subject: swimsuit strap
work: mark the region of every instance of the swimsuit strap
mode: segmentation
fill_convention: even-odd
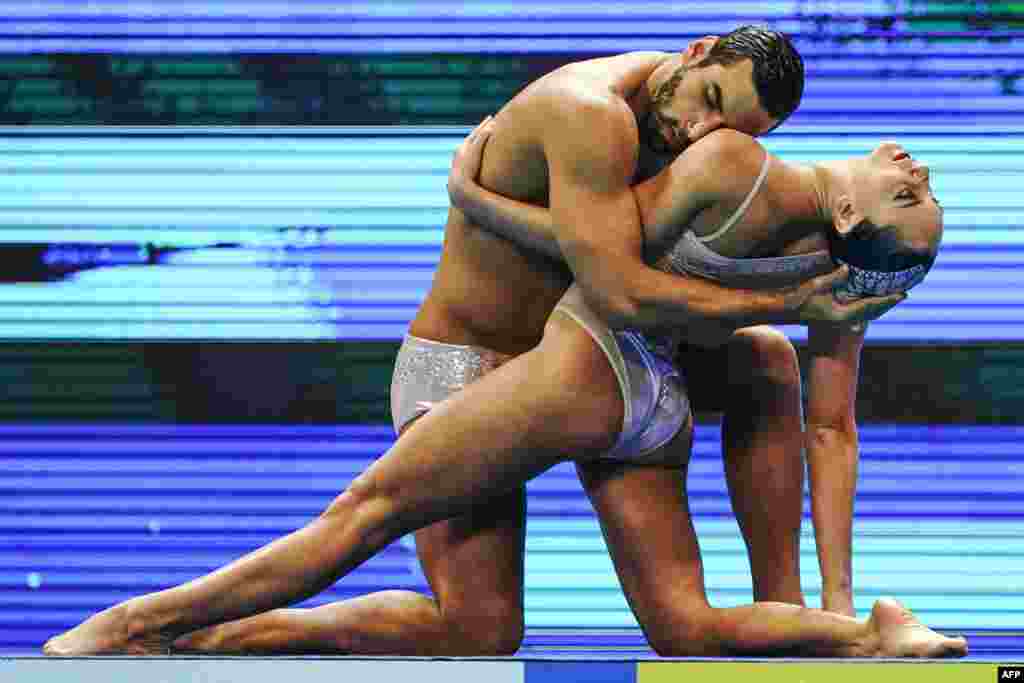
[[[713,233],[709,235],[697,238],[699,242],[706,244],[725,234],[729,230],[741,219],[746,212],[767,176],[767,172],[770,164],[770,156],[766,151],[764,161],[762,165],[760,173],[752,188],[744,200],[724,225]]]

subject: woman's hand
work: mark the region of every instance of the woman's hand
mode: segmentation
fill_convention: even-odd
[[[480,170],[484,150],[493,126],[493,116],[488,116],[472,131],[456,150],[453,159],[448,179],[447,187],[450,200],[453,206],[464,209],[471,191],[476,185],[476,179]]]

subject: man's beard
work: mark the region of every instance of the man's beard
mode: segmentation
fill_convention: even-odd
[[[666,81],[659,86],[653,95],[646,123],[647,132],[646,137],[647,146],[653,151],[660,153],[680,153],[689,143],[688,137],[678,131],[678,121],[662,115],[662,112],[668,109],[679,85],[689,70],[687,66],[680,66]],[[673,149],[670,140],[661,132],[665,128],[670,129],[681,146],[680,149]]]
[[[645,125],[641,126],[642,137],[642,141],[649,150],[658,154],[668,154],[675,151],[671,148],[661,132],[659,119],[653,111],[647,114]]]

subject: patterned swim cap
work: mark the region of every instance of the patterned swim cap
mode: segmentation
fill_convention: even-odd
[[[833,288],[833,294],[841,301],[851,301],[862,297],[885,296],[899,292],[905,292],[923,281],[930,268],[930,264],[919,264],[907,269],[890,272],[863,269],[846,263],[849,270],[849,276],[845,283],[837,285]],[[836,259],[840,263],[845,263],[840,259]]]

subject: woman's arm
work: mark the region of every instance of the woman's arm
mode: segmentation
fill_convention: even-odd
[[[864,329],[825,325],[811,325],[809,331],[810,356],[805,444],[810,478],[811,510],[822,582],[823,609],[854,617],[852,575],[852,523],[859,454],[855,407],[860,352],[863,344]]]
[[[476,224],[491,232],[496,233],[523,247],[543,254],[559,261],[565,261],[556,238],[550,211],[546,208],[517,201],[489,191],[476,182],[482,160],[483,153],[490,131],[491,120],[488,116],[463,142],[456,151],[449,174],[447,188],[452,205],[461,210]]]

